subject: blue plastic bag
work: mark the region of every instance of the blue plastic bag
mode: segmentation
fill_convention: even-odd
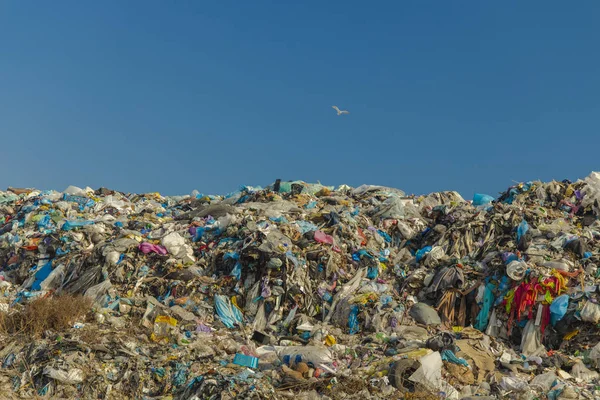
[[[465,359],[457,357],[452,350],[447,349],[442,351],[441,356],[442,360],[451,362],[455,364],[462,365],[466,367],[470,367],[468,363]]]
[[[359,307],[356,305],[352,305],[354,306],[351,306],[349,315],[348,320],[349,332],[350,334],[354,334],[358,333],[359,329],[358,319]]]
[[[364,257],[366,257],[370,259],[373,259],[373,257],[367,250],[361,249],[354,253],[353,253],[352,257],[354,261],[359,261]]]
[[[86,197],[64,194],[63,196],[63,200],[66,201],[78,203],[81,208],[89,207],[93,207],[95,205],[95,201],[92,199]]]
[[[485,194],[475,193],[473,197],[473,202],[471,203],[475,206],[480,206],[485,205],[491,203],[494,199],[494,197]]]
[[[318,230],[318,227],[314,224],[308,221],[307,221],[300,220],[295,222],[295,223],[300,229],[301,234],[304,235],[305,233],[314,231]]]
[[[236,280],[240,280],[241,278],[241,266],[240,262],[237,262],[231,272],[230,275],[236,278]]]
[[[215,305],[215,310],[218,316],[223,323],[227,328],[234,328],[235,325],[241,325],[243,322],[242,314],[238,308],[232,304],[230,299],[225,296],[221,295],[215,295],[214,299]]]
[[[95,223],[94,221],[80,220],[75,220],[71,221],[67,220],[62,226],[62,230],[67,231],[77,228],[89,225],[93,225]]]
[[[495,300],[493,292],[497,287],[489,282],[485,287],[483,299],[483,303],[480,310],[479,314],[477,315],[476,322],[473,327],[483,332],[486,329],[489,322],[490,311]]]
[[[238,253],[234,251],[233,252],[229,252],[224,254],[223,258],[223,262],[224,261],[231,259],[235,260],[239,260],[239,253]]]
[[[41,283],[49,276],[52,271],[52,261],[49,261],[49,262],[40,268],[35,274],[35,280],[31,287],[31,290],[36,291],[41,290]]]
[[[50,216],[46,214],[43,218],[39,220],[37,224],[38,226],[38,228],[42,229],[48,227],[51,221],[51,220]]]
[[[375,279],[378,277],[379,273],[379,268],[374,266],[370,266],[368,269],[367,276],[368,279]]]
[[[377,231],[380,236],[384,238],[385,241],[389,243],[392,240],[390,236],[385,232],[381,230],[379,230]]]
[[[551,319],[551,323],[554,327],[557,322],[563,318],[567,311],[569,300],[569,296],[565,294],[555,298],[550,306]]]
[[[504,201],[504,203],[508,204],[512,204],[514,200],[514,199],[519,193],[517,189],[515,188],[511,188],[509,191],[509,195]]]
[[[529,227],[528,223],[524,220],[522,220],[517,229],[517,242],[519,242],[522,237],[529,231]]]
[[[317,202],[315,201],[311,201],[304,207],[307,209],[312,209],[316,208],[317,204]]]
[[[426,254],[427,254],[432,250],[432,246],[426,246],[416,252],[416,261],[417,263],[422,259],[424,258]]]

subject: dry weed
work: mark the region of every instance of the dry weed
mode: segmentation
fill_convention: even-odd
[[[70,328],[76,322],[82,318],[90,311],[92,303],[90,299],[80,296],[63,295],[62,296],[43,298],[37,299],[26,305],[19,311],[11,313],[0,313],[0,333],[7,335],[17,334],[21,333],[33,336],[40,336],[44,331],[49,330],[60,331]]]

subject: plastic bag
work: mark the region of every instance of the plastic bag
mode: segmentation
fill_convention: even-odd
[[[576,378],[583,379],[581,380],[589,382],[600,377],[599,373],[591,370],[586,367],[581,360],[577,360],[573,366],[571,371],[571,375]]]
[[[581,318],[583,321],[590,322],[596,324],[600,321],[600,305],[590,302],[592,301],[587,301],[580,313]]]
[[[529,356],[537,356],[546,354],[546,349],[541,343],[541,335],[540,328],[534,324],[534,320],[529,320],[522,334],[521,351],[524,355]]]
[[[333,355],[330,349],[326,347],[316,346],[286,346],[277,350],[277,354],[281,361],[289,365],[294,365],[300,362],[313,363],[315,366],[320,365],[327,365],[333,363]]]
[[[561,295],[554,299],[550,307],[551,319],[551,323],[554,327],[557,322],[561,320],[564,316],[566,314],[569,302],[569,295]]]
[[[47,278],[40,283],[40,288],[45,291],[49,290],[53,290],[61,286],[64,279],[65,273],[65,264],[61,264],[53,270],[47,277]]]
[[[428,253],[432,251],[432,246],[426,246],[416,252],[416,261],[417,263],[427,255]]]
[[[298,226],[299,229],[301,234],[304,235],[305,233],[318,230],[318,227],[314,224],[308,221],[298,220],[300,221],[295,221],[294,224]]]
[[[600,203],[600,172],[593,172],[583,180],[587,184],[583,191],[585,195],[582,200],[582,207],[591,207],[597,215],[600,210],[598,206]]]
[[[378,277],[379,273],[379,267],[377,266],[370,266],[369,268],[368,266],[367,278],[370,279],[375,279]]]
[[[87,289],[84,296],[93,299],[94,303],[102,307],[104,306],[106,293],[112,286],[112,282],[108,279],[100,283]]]
[[[64,384],[75,384],[83,382],[84,376],[82,370],[74,368],[67,371],[57,369],[49,367],[45,367],[43,373],[51,378],[56,380]]]
[[[495,198],[486,194],[475,193],[473,197],[473,202],[471,203],[475,206],[480,206],[490,204],[494,199]]]
[[[551,269],[555,269],[563,271],[568,272],[570,271],[572,267],[572,263],[568,261],[564,260],[560,261],[547,261],[540,264],[544,266]]]
[[[94,221],[84,220],[68,220],[62,225],[61,229],[65,231],[69,231],[77,228],[89,225],[93,225],[95,223]]]
[[[459,397],[458,393],[455,389],[442,379],[441,371],[443,364],[441,356],[439,352],[434,352],[420,358],[419,361],[421,365],[409,378],[410,381],[421,384],[433,391],[438,392],[445,392],[447,399],[458,399]]]
[[[177,325],[177,319],[168,316],[160,315],[156,317],[151,338],[154,341],[160,341],[171,337],[174,330]]]
[[[470,367],[468,363],[465,359],[457,357],[452,350],[446,349],[448,350],[443,350],[441,354],[442,360],[454,363],[455,364],[462,365],[466,367]]]
[[[498,337],[500,332],[500,327],[502,326],[502,322],[496,316],[496,310],[494,309],[490,317],[488,325],[486,331],[485,330],[486,335],[493,337]]]
[[[31,290],[41,290],[41,284],[51,275],[52,271],[52,261],[50,261],[44,265],[36,271],[35,275],[35,279],[31,287]]]
[[[294,318],[299,307],[297,305],[291,309],[288,315],[283,322],[283,326],[285,327],[288,327],[291,323]]]
[[[236,280],[240,280],[241,278],[242,269],[241,268],[241,263],[237,261],[229,275],[235,277]]]
[[[218,316],[224,325],[228,328],[233,328],[237,325],[241,325],[243,323],[243,319],[241,317],[241,310],[233,311],[237,307],[232,304],[230,299],[225,296],[221,295],[215,295],[214,298],[215,306],[215,310]]]
[[[88,187],[85,190],[78,187],[74,186],[71,185],[64,190],[63,193],[68,195],[83,196],[87,196],[87,192],[94,192],[94,190]]]
[[[358,319],[359,307],[356,305],[354,305],[350,307],[350,313],[348,319],[349,334],[354,334],[358,333],[359,329]]]
[[[177,232],[173,232],[165,236],[161,241],[161,243],[168,251],[174,257],[180,259],[185,263],[191,262],[195,262],[195,258],[193,254],[193,248],[187,244],[185,239]]]
[[[553,372],[549,372],[535,376],[533,380],[529,384],[531,388],[537,392],[546,393],[554,386],[557,379],[557,375]]]
[[[529,387],[528,383],[524,380],[515,377],[505,376],[501,379],[499,386],[502,390],[507,391],[522,392],[526,391]]]
[[[413,305],[409,312],[410,316],[417,322],[424,325],[437,325],[441,324],[441,320],[438,313],[434,308],[423,303],[418,303]]]
[[[323,231],[318,230],[316,231],[315,232],[314,237],[315,241],[316,241],[320,243],[332,244],[333,246],[334,241],[333,237],[322,232]]]
[[[528,221],[522,220],[522,222],[518,225],[517,230],[517,242],[520,242],[521,238],[529,231],[529,226],[527,222]]]
[[[410,381],[423,384],[427,387],[439,389],[442,377],[441,370],[443,365],[441,356],[439,352],[434,352],[425,356],[424,356],[419,360],[421,365],[409,378]]]
[[[261,281],[254,283],[250,290],[248,290],[246,295],[245,302],[245,306],[244,311],[247,316],[255,316],[258,310],[259,304],[258,299],[260,295],[261,291],[260,285]]]
[[[494,296],[493,291],[497,287],[489,282],[485,287],[482,301],[481,310],[477,316],[476,321],[474,328],[479,330],[483,332],[487,328],[489,320],[490,313],[493,303],[495,299]]]
[[[596,368],[600,367],[600,342],[594,346],[591,350],[588,357],[594,364]]]
[[[168,254],[167,249],[164,247],[159,245],[155,245],[147,242],[142,242],[138,247],[141,252],[145,254],[152,252],[162,255],[164,255]]]

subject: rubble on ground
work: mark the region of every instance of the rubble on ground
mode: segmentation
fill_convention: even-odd
[[[521,182],[496,197],[478,194],[469,202],[453,191],[416,196],[382,186],[331,187],[299,181],[275,183],[265,188],[245,187],[227,196],[193,195],[128,194],[110,190],[70,187],[62,192],[12,188],[0,193],[0,363],[0,388],[4,398],[159,399],[374,399],[393,398],[502,399],[600,399],[600,325],[599,254],[600,173],[593,173],[583,181]]]

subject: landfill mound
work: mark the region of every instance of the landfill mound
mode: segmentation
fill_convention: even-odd
[[[599,399],[600,321],[598,254],[600,198],[600,174],[594,173],[582,181],[521,182],[496,197],[477,193],[469,202],[453,191],[412,197],[397,189],[368,185],[336,188],[302,182],[276,182],[265,188],[245,187],[227,196],[191,195],[168,198],[157,193],[127,194],[110,190],[70,187],[62,192],[12,188],[0,193],[0,363],[1,398],[106,399],[446,399]]]

